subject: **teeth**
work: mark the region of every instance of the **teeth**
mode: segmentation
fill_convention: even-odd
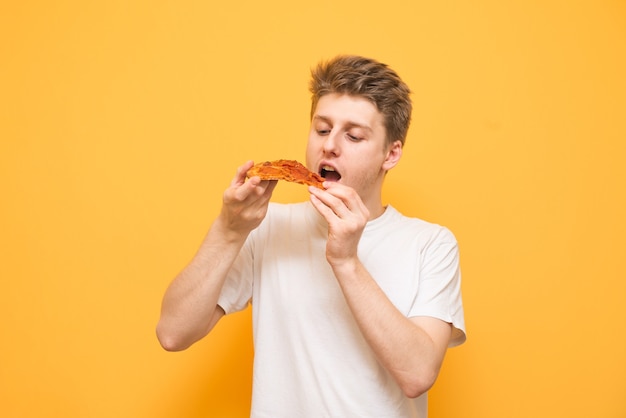
[[[341,177],[337,171],[332,167],[327,165],[322,165],[320,169],[320,173],[319,173],[323,178],[327,178],[328,173],[336,173],[330,177],[333,179],[337,179],[337,180]]]

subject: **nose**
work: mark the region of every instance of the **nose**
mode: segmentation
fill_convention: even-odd
[[[331,131],[324,139],[323,146],[323,150],[325,154],[338,155],[339,152],[338,143],[339,142],[338,133]]]

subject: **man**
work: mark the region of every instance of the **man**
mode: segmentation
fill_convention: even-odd
[[[426,394],[437,378],[447,347],[463,343],[465,336],[457,245],[453,234],[443,227],[401,215],[393,207],[382,205],[382,186],[386,173],[399,162],[411,116],[410,90],[390,67],[371,59],[354,56],[340,56],[315,68],[311,77],[312,104],[311,125],[306,152],[307,167],[325,177],[324,190],[309,186],[310,202],[275,204],[269,202],[277,181],[262,181],[257,176],[246,181],[246,173],[253,163],[242,164],[224,195],[222,208],[193,260],[170,285],[163,299],[162,313],[156,332],[165,350],[182,350],[207,335],[224,314],[241,310],[252,302],[255,355],[251,417],[426,417]]]

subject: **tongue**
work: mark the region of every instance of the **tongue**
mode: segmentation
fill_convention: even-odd
[[[327,181],[339,181],[339,180],[341,177],[338,172],[332,171],[325,171],[324,174],[324,179]]]

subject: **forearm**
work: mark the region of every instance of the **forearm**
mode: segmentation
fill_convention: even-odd
[[[245,240],[246,235],[229,232],[219,217],[210,228],[198,251],[192,260],[178,275],[169,286],[163,298],[160,319],[157,326],[157,335],[160,342],[165,349],[172,351],[178,351],[186,348],[206,335],[212,328],[220,315],[216,312],[218,299],[227,274],[242,246]]]
[[[428,390],[436,380],[445,352],[444,339],[437,335],[438,340],[434,341],[428,333],[413,321],[402,314],[392,303],[361,263],[357,259],[334,268],[334,271],[349,306],[364,337],[376,355],[379,361],[390,373],[407,396],[415,397]],[[445,335],[446,330],[444,325],[442,329]]]
[[[269,203],[276,181],[261,181],[258,176],[246,181],[246,173],[253,164],[252,160],[237,168],[237,173],[223,195],[223,204],[220,214],[211,227],[200,248],[193,259],[174,280],[165,293],[162,304],[161,316],[157,328],[157,336],[162,346],[168,350],[183,350],[207,334],[223,314],[222,310],[217,307],[217,302],[227,274],[250,232],[260,225],[267,212]]]

